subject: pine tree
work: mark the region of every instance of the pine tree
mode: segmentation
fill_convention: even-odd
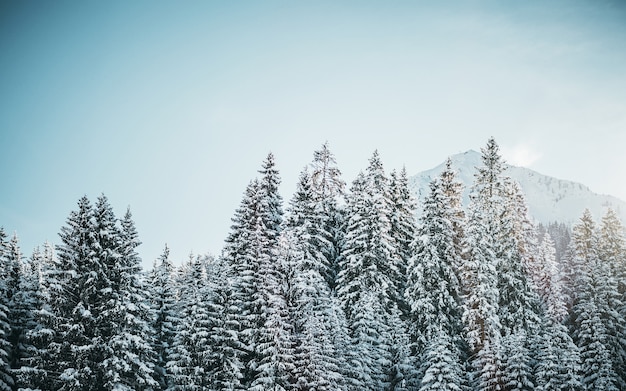
[[[609,208],[602,219],[599,234],[599,262],[608,265],[607,273],[611,283],[607,288],[606,296],[609,312],[604,316],[609,338],[608,342],[614,367],[620,378],[620,388],[626,388],[626,242],[623,225],[613,209]]]
[[[156,354],[155,371],[155,380],[157,380],[161,389],[166,389],[171,385],[169,381],[169,374],[165,366],[170,359],[174,345],[174,338],[176,334],[176,326],[179,322],[176,306],[176,294],[173,283],[173,278],[174,268],[169,258],[169,249],[166,245],[163,253],[155,262],[149,278],[149,288],[152,307],[152,327],[155,331],[154,344],[154,350]]]
[[[118,232],[117,251],[118,257],[110,257],[106,266],[108,285],[102,293],[112,292],[104,305],[103,322],[100,326],[104,330],[113,324],[113,329],[109,331],[111,337],[106,340],[106,357],[100,365],[104,374],[104,387],[119,390],[149,390],[159,385],[154,378],[155,353],[150,339],[154,331],[150,325],[150,309],[144,283],[141,274],[140,259],[136,251],[140,243],[131,213],[127,210]]]
[[[475,371],[474,378],[482,388],[497,387],[504,389],[504,379],[502,379],[501,342],[502,323],[500,318],[501,314],[498,271],[502,252],[500,240],[503,231],[499,223],[504,211],[504,182],[502,175],[504,168],[499,153],[499,149],[493,137],[482,151],[483,167],[478,167],[474,184],[471,190],[468,222],[464,247],[468,250],[462,265],[462,278],[464,282],[465,302],[463,317],[470,354],[475,358],[471,361]]]
[[[236,305],[232,281],[238,278],[232,271],[231,266],[222,257],[216,261],[220,271],[215,275],[221,280],[213,286],[213,294],[207,306],[210,317],[213,321],[211,336],[212,352],[210,374],[214,389],[225,390],[239,390],[243,388],[241,381],[243,377],[244,364],[241,360],[244,356],[245,346],[239,339],[238,331],[241,323],[240,310]]]
[[[331,288],[335,287],[335,281],[338,270],[338,260],[341,249],[343,217],[339,206],[340,198],[344,196],[345,188],[345,183],[341,177],[341,172],[338,167],[334,154],[330,151],[328,143],[324,143],[320,149],[314,152],[313,160],[310,165],[310,186],[312,194],[313,210],[312,241],[321,254],[323,263],[321,273]]]
[[[581,389],[580,376],[580,357],[578,348],[573,342],[569,335],[566,326],[549,317],[544,319],[544,323],[539,339],[537,357],[535,390],[541,391],[562,390],[568,390],[573,391]]]
[[[425,352],[421,370],[424,375],[421,380],[419,391],[459,391],[463,389],[464,380],[462,374],[463,369],[458,356],[458,349],[451,340],[449,334],[442,330],[435,334],[433,339],[429,341]]]
[[[268,386],[287,387],[288,380],[282,371],[277,370],[276,362],[284,362],[287,368],[292,361],[288,338],[290,326],[285,317],[286,302],[284,289],[281,285],[284,280],[284,268],[280,263],[278,255],[278,240],[282,227],[282,199],[278,192],[280,181],[275,165],[273,155],[269,154],[262,167],[260,180],[253,180],[246,190],[241,206],[236,212],[233,225],[224,250],[224,258],[233,272],[233,306],[238,309],[239,315],[234,314],[228,322],[237,326],[235,332],[242,347],[236,360],[244,365],[240,382],[246,387],[264,388]]]
[[[503,366],[506,372],[504,376],[506,389],[514,391],[530,390],[534,390],[533,377],[533,371],[531,366],[530,355],[526,338],[525,331],[523,330],[514,333],[506,335],[502,338],[503,355],[504,359]]]
[[[212,345],[210,339],[213,323],[207,305],[210,299],[211,292],[208,288],[206,271],[199,259],[190,259],[187,272],[183,279],[182,289],[180,293],[180,322],[175,336],[170,360],[167,364],[167,372],[171,374],[171,386],[167,389],[174,390],[203,390],[212,388],[212,381],[210,373],[210,368],[212,353]]]
[[[396,250],[395,258],[398,257],[398,290],[394,299],[398,304],[404,315],[408,314],[408,308],[403,294],[405,290],[407,282],[407,271],[409,263],[413,255],[413,249],[412,245],[416,232],[416,223],[415,219],[416,203],[409,189],[406,170],[404,167],[399,174],[392,170],[389,191],[391,213],[390,220],[390,235],[394,243]]]
[[[606,390],[619,390],[621,380],[615,368],[612,355],[613,349],[609,328],[619,316],[611,307],[617,288],[615,280],[611,278],[609,265],[599,259],[598,248],[598,236],[594,221],[589,211],[585,210],[580,221],[573,229],[572,245],[573,263],[579,267],[576,282],[577,292],[572,309],[572,317],[571,322],[573,338],[580,350],[582,384],[585,389]]]
[[[288,304],[291,308],[296,344],[295,378],[298,389],[334,390],[342,389],[343,352],[335,345],[335,339],[346,339],[345,325],[336,325],[338,307],[330,289],[328,282],[322,275],[327,261],[325,249],[330,242],[317,237],[321,230],[318,203],[312,189],[313,184],[306,168],[302,173],[295,195],[291,202],[286,223],[287,228],[281,237],[281,258],[287,267],[288,295]],[[325,235],[328,239],[332,235]]]
[[[19,369],[21,365],[21,360],[25,354],[22,350],[22,345],[23,335],[26,331],[25,327],[29,317],[27,303],[23,302],[26,298],[20,291],[23,285],[24,271],[24,262],[19,243],[18,234],[14,234],[6,246],[5,257],[6,276],[5,283],[6,289],[5,293],[9,311],[8,318],[10,328],[9,341],[11,345],[10,360],[11,369],[14,371]]]
[[[556,260],[556,256],[555,245],[549,233],[546,232],[541,243],[538,254],[533,265],[531,274],[535,287],[543,305],[547,316],[553,319],[557,322],[562,322],[567,315],[567,309],[565,292],[563,277]]]
[[[397,254],[396,244],[390,234],[391,227],[390,218],[392,212],[388,195],[387,180],[378,154],[375,152],[370,160],[366,175],[360,173],[353,183],[350,194],[346,198],[346,233],[337,282],[338,297],[347,319],[351,335],[353,352],[370,352],[376,360],[368,359],[366,354],[359,362],[348,364],[360,369],[359,381],[374,389],[383,389],[406,375],[400,372],[407,366],[408,357],[404,354],[396,355],[392,347],[407,336],[405,326],[400,317],[400,312],[396,298],[402,285],[399,270],[400,259]],[[368,324],[371,319],[374,323]]]
[[[48,370],[50,374],[58,374],[50,381],[53,389],[79,390],[97,387],[102,382],[97,377],[97,362],[101,361],[101,344],[97,335],[96,318],[98,314],[93,312],[95,303],[100,302],[100,285],[103,274],[98,254],[102,251],[96,232],[96,218],[94,208],[86,196],[78,201],[78,210],[71,212],[66,225],[60,231],[61,244],[57,246],[56,269],[51,273],[54,283],[50,290],[50,297],[53,314],[52,324],[56,331],[55,340],[48,346],[55,359],[55,367]]]
[[[416,365],[425,371],[429,368],[438,368],[451,360],[458,360],[450,370],[460,368],[463,348],[461,315],[462,311],[460,286],[456,272],[456,266],[460,264],[460,255],[455,245],[456,233],[453,225],[454,209],[448,204],[449,200],[442,185],[443,179],[440,177],[433,180],[430,185],[430,194],[426,197],[419,230],[414,244],[415,252],[410,264],[407,290],[405,294],[411,310],[410,321],[413,357],[422,363]],[[441,349],[448,349],[453,357],[442,357],[432,352]],[[453,377],[460,379],[462,375],[458,371]],[[435,345],[430,345],[435,339],[440,339]],[[426,372],[422,372],[419,377],[427,376]],[[423,360],[435,360],[429,362]]]
[[[9,308],[10,292],[9,290],[10,276],[9,272],[11,269],[8,259],[8,243],[6,239],[6,234],[3,228],[0,228],[0,320],[0,390],[5,391],[10,391],[14,383],[10,362],[12,346],[10,341],[11,329],[9,321]]]
[[[31,386],[31,378],[40,374],[38,369],[32,366],[33,360],[43,353],[39,349],[35,341],[31,336],[34,331],[41,328],[37,312],[41,308],[43,300],[40,283],[41,279],[41,268],[42,256],[37,248],[29,261],[19,262],[21,266],[19,270],[17,291],[13,295],[10,302],[11,310],[11,321],[13,340],[13,371],[17,388],[25,389]],[[16,259],[20,260],[19,251],[15,251]]]
[[[34,249],[32,256],[25,269],[23,287],[20,291],[24,298],[23,302],[28,304],[24,308],[29,313],[28,320],[25,324],[25,331],[23,335],[24,356],[22,357],[20,370],[16,372],[16,382],[18,389],[31,390],[45,390],[50,389],[48,380],[49,374],[48,369],[54,367],[50,364],[56,359],[50,354],[48,347],[54,335],[54,330],[50,328],[51,323],[51,314],[49,306],[49,298],[44,283],[48,282],[44,275],[53,262],[54,255],[53,248],[49,243],[45,243],[41,252],[39,248]]]

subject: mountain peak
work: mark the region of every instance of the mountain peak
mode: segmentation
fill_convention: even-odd
[[[531,169],[504,164],[507,170],[503,173],[519,183],[525,195],[530,214],[536,221],[546,224],[554,221],[572,224],[578,221],[585,208],[589,209],[597,220],[606,213],[607,206],[613,208],[624,222],[626,222],[626,202],[609,195],[601,195],[593,192],[585,185],[571,181],[559,179],[541,174]],[[473,183],[477,167],[482,165],[481,153],[474,150],[470,150],[450,156],[453,169],[457,171],[459,181],[464,185],[463,201],[466,206],[469,202],[469,190]],[[419,173],[409,178],[409,185],[420,203],[428,193],[430,181],[441,173],[445,166],[445,161],[434,168]]]

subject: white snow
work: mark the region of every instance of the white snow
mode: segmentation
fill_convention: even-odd
[[[559,179],[541,174],[528,168],[506,165],[507,169],[504,173],[519,183],[525,195],[531,216],[537,221],[545,224],[556,221],[568,224],[576,223],[582,215],[585,208],[589,209],[593,216],[598,219],[604,215],[608,206],[612,207],[620,217],[622,221],[626,223],[626,202],[609,195],[601,195],[593,192],[585,185],[571,181]],[[451,156],[452,165],[458,174],[458,178],[465,186],[463,200],[465,207],[469,202],[469,190],[474,180],[474,175],[477,166],[482,166],[481,153],[472,150],[463,153]],[[409,178],[409,186],[416,196],[421,202],[428,193],[429,189],[428,185],[432,178],[436,177],[445,168],[445,162],[432,169],[421,172]],[[422,208],[417,208],[419,213]]]

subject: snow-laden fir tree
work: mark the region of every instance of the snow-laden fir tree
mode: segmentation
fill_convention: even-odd
[[[21,342],[25,329],[28,316],[28,311],[22,304],[21,299],[20,290],[24,274],[24,260],[21,251],[17,234],[15,232],[7,244],[4,254],[5,259],[4,264],[6,268],[5,289],[6,301],[9,312],[8,317],[10,329],[9,340],[11,345],[10,356],[10,365],[13,371],[19,369],[21,359],[23,355]]]
[[[482,166],[477,168],[476,178],[472,189],[468,230],[468,255],[464,265],[465,280],[468,284],[465,316],[470,346],[475,352],[485,340],[499,333],[503,339],[519,342],[507,347],[518,351],[506,353],[515,355],[524,364],[516,364],[516,370],[507,368],[509,361],[502,361],[503,368],[499,370],[504,376],[501,386],[510,389],[532,389],[532,358],[530,348],[541,323],[539,300],[528,281],[527,268],[537,251],[533,241],[534,230],[527,213],[527,208],[519,186],[504,174],[505,167],[495,141],[492,137],[482,151]],[[489,346],[492,351],[487,357],[502,356],[502,338],[491,340]],[[517,370],[528,369],[529,373],[519,374]],[[482,370],[495,366],[482,366]],[[521,381],[520,376],[530,380]],[[499,380],[492,379],[499,385]],[[497,317],[493,317],[494,309]]]
[[[286,305],[286,294],[283,283],[285,270],[278,255],[278,239],[281,231],[282,215],[282,199],[278,191],[280,180],[276,169],[273,155],[270,153],[259,171],[262,175],[260,179],[252,181],[246,190],[241,206],[236,212],[224,252],[224,259],[232,270],[233,308],[237,308],[237,314],[231,314],[231,323],[238,328],[234,331],[242,345],[239,360],[243,365],[240,381],[245,386],[257,389],[287,389],[290,381],[288,374],[292,367],[293,359],[287,336],[291,327],[285,315]]]
[[[106,348],[101,366],[104,373],[104,385],[106,389],[125,390],[150,390],[158,386],[158,382],[154,379],[154,364],[157,356],[152,347],[153,330],[150,323],[151,316],[146,287],[141,272],[141,261],[136,251],[140,243],[131,213],[128,208],[116,231],[117,237],[114,242],[117,247],[117,256],[107,256],[105,265],[107,285],[101,292],[102,296],[106,297],[99,326],[109,337],[104,340]],[[106,198],[100,197],[97,205],[108,204]]]
[[[52,389],[74,390],[95,389],[102,379],[97,377],[96,371],[97,363],[102,361],[101,350],[102,343],[98,341],[96,322],[94,311],[95,304],[100,302],[100,292],[103,273],[101,261],[97,255],[102,251],[96,232],[96,218],[93,206],[85,195],[78,201],[78,209],[70,213],[66,225],[61,228],[60,236],[61,242],[56,249],[57,255],[55,264],[56,270],[51,271],[50,276],[53,280],[50,290],[50,304],[54,318],[51,323],[55,331],[54,339],[48,347],[55,359],[53,368],[48,368],[49,380]]]
[[[504,209],[500,218],[501,228],[501,236],[497,238],[501,243],[498,266],[498,283],[500,303],[500,319],[502,323],[504,334],[515,333],[524,333],[524,340],[531,340],[536,334],[541,323],[540,302],[529,278],[528,271],[529,267],[537,256],[536,230],[528,214],[525,198],[518,184],[505,176]]]
[[[286,220],[286,229],[281,239],[281,256],[288,269],[287,282],[289,287],[288,300],[294,322],[294,330],[296,342],[296,359],[295,364],[297,389],[335,390],[344,389],[343,380],[345,366],[342,346],[347,338],[345,323],[341,322],[340,308],[335,297],[322,273],[325,269],[327,251],[330,235],[318,236],[323,230],[319,212],[324,210],[318,207],[320,202],[312,190],[316,186],[306,168],[301,174],[296,192],[290,204],[288,216]]]
[[[620,377],[620,385],[622,389],[626,388],[626,240],[624,236],[624,228],[619,218],[613,209],[608,208],[601,221],[599,233],[599,261],[604,264],[608,264],[609,268],[608,272],[611,280],[615,281],[610,288],[608,299],[611,312],[607,319],[607,327],[610,338],[609,342],[612,352],[612,357],[615,369]]]
[[[177,326],[169,361],[166,365],[166,371],[170,376],[168,390],[203,390],[212,388],[211,369],[212,345],[210,337],[214,321],[210,316],[207,304],[211,300],[210,296],[212,292],[208,288],[206,271],[198,257],[191,259],[186,272],[182,280],[179,304],[180,321]]]
[[[373,154],[366,174],[360,173],[352,184],[351,191],[346,198],[346,216],[345,229],[346,233],[337,284],[338,297],[347,319],[352,339],[352,351],[362,353],[351,366],[358,371],[357,378],[368,389],[382,389],[396,383],[405,376],[408,360],[408,351],[397,353],[392,351],[391,346],[400,346],[397,342],[404,340],[406,335],[405,325],[401,319],[396,296],[402,284],[399,269],[400,260],[397,254],[395,243],[390,233],[391,228],[390,219],[392,212],[388,194],[387,181],[378,153]]]
[[[430,193],[425,199],[420,224],[414,246],[414,253],[408,269],[408,282],[405,294],[407,302],[410,306],[409,326],[411,342],[412,355],[415,361],[415,367],[421,369],[421,373],[417,374],[417,381],[428,373],[432,376],[432,371],[454,361],[453,365],[447,368],[447,376],[453,376],[457,381],[454,386],[446,382],[446,390],[463,385],[462,360],[465,345],[462,336],[462,307],[460,286],[456,268],[460,263],[461,253],[455,244],[459,242],[458,233],[452,223],[457,215],[457,210],[451,204],[450,194],[446,193],[447,181],[454,181],[454,177],[447,176],[448,172],[444,171],[445,175],[434,179],[430,184]],[[433,389],[435,383],[430,378],[427,382],[421,381],[423,388],[428,383],[427,389]],[[434,352],[442,349],[449,351],[450,357],[444,357]]]
[[[33,365],[35,360],[45,353],[41,350],[37,340],[32,337],[41,327],[38,312],[42,307],[43,301],[43,294],[41,286],[41,273],[42,255],[37,247],[30,260],[21,261],[16,236],[13,247],[14,259],[19,261],[20,266],[18,278],[18,286],[10,301],[11,312],[11,321],[13,341],[12,364],[15,383],[18,389],[27,389],[33,387],[35,378],[41,378],[42,372]]]
[[[10,273],[11,267],[8,261],[8,245],[6,233],[3,228],[0,228],[0,390],[5,391],[11,391],[14,382],[10,364],[12,347],[10,340],[11,329],[9,321],[9,289]]]
[[[310,164],[310,186],[312,206],[311,216],[312,220],[309,230],[311,236],[309,240],[314,248],[319,252],[320,268],[320,273],[326,280],[329,287],[334,288],[343,235],[342,227],[343,223],[343,217],[339,203],[345,192],[345,183],[342,178],[334,154],[330,151],[328,143],[324,143],[320,149],[314,152],[313,160]]]
[[[101,387],[124,389],[149,390],[156,384],[152,378],[152,357],[149,344],[145,341],[147,318],[142,318],[141,308],[146,306],[145,300],[135,294],[143,289],[136,281],[139,271],[139,260],[134,250],[138,243],[130,215],[119,225],[106,196],[100,196],[94,208],[86,197],[80,198],[77,211],[71,212],[66,225],[60,230],[61,244],[56,247],[58,255],[46,275],[50,280],[47,287],[50,297],[50,325],[54,330],[54,338],[46,348],[55,359],[48,371],[48,384],[53,389],[73,390],[94,389]]]
[[[572,391],[581,390],[580,375],[580,356],[578,348],[573,342],[569,334],[565,325],[550,317],[545,317],[543,326],[536,347],[535,390],[540,391],[547,391],[568,390]]]
[[[16,374],[18,388],[25,390],[47,390],[51,389],[48,378],[54,376],[47,371],[54,366],[55,356],[49,348],[50,343],[55,335],[53,319],[49,304],[50,303],[47,286],[54,284],[53,276],[48,277],[48,272],[54,262],[54,251],[52,245],[46,242],[43,246],[43,250],[36,248],[32,255],[25,274],[27,278],[23,281],[27,284],[22,291],[27,301],[30,314],[29,325],[24,336],[24,344],[26,348],[26,354],[22,361],[20,369]]]
[[[540,245],[538,255],[532,269],[531,275],[534,281],[535,286],[543,304],[546,316],[551,318],[560,323],[566,318],[567,314],[566,296],[564,290],[563,276],[556,259],[555,245],[550,234],[546,231]]]
[[[428,343],[422,361],[422,371],[424,375],[422,376],[419,389],[421,391],[460,391],[465,381],[463,378],[463,367],[461,363],[461,359],[458,355],[458,349],[447,332],[442,330],[436,333]]]
[[[155,262],[149,276],[149,289],[152,308],[152,327],[155,333],[154,340],[154,350],[156,354],[155,369],[155,380],[157,380],[161,389],[167,389],[171,384],[171,380],[170,375],[167,371],[166,366],[173,352],[174,342],[174,338],[176,334],[176,327],[179,322],[176,299],[176,292],[174,286],[173,279],[174,267],[169,258],[169,249],[166,245],[163,252]]]
[[[621,380],[615,366],[611,332],[616,319],[620,319],[618,314],[611,305],[616,300],[617,284],[610,274],[610,265],[600,259],[598,233],[590,212],[586,209],[578,224],[574,226],[571,245],[572,261],[578,268],[578,276],[575,282],[577,294],[573,304],[570,323],[573,339],[580,349],[582,385],[585,389],[602,390],[618,390],[621,386]]]
[[[394,170],[390,175],[389,191],[391,215],[390,218],[390,236],[392,237],[396,251],[396,256],[398,260],[398,278],[399,284],[395,299],[404,315],[409,312],[404,296],[404,291],[406,287],[407,271],[410,260],[413,255],[413,249],[412,245],[416,232],[416,225],[415,214],[417,206],[408,186],[408,181],[406,169],[404,168],[398,173]]]
[[[545,232],[537,256],[533,265],[531,274],[533,278],[535,287],[541,299],[545,315],[542,321],[543,323],[537,339],[535,378],[535,389],[540,391],[557,390],[579,390],[581,386],[580,379],[580,356],[578,347],[574,344],[563,322],[568,315],[564,291],[562,274],[557,265],[555,247],[550,234]]]
[[[498,271],[500,261],[499,256],[503,253],[500,240],[502,233],[500,220],[504,212],[504,192],[505,182],[502,175],[504,169],[495,140],[490,139],[486,147],[482,149],[482,166],[478,167],[475,179],[470,195],[469,213],[464,247],[468,250],[461,268],[465,294],[463,318],[468,346],[473,359],[475,386],[481,389],[487,389],[499,387],[503,390],[505,381],[502,377],[501,342],[500,298]]]

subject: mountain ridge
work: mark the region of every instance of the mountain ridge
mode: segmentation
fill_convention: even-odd
[[[581,183],[557,178],[542,174],[534,170],[505,163],[504,175],[508,176],[519,183],[526,198],[530,215],[538,222],[545,224],[553,222],[559,222],[567,224],[574,224],[579,220],[585,208],[589,209],[595,219],[599,221],[609,206],[614,209],[623,222],[626,222],[626,202],[614,196],[595,193],[587,186]],[[469,190],[472,185],[477,167],[482,165],[481,155],[478,151],[471,150],[450,156],[453,168],[456,172],[459,180],[464,185],[463,202],[466,207],[469,202]],[[445,161],[432,169],[426,170],[409,177],[409,187],[421,204],[429,189],[429,182],[441,172],[445,165]]]

